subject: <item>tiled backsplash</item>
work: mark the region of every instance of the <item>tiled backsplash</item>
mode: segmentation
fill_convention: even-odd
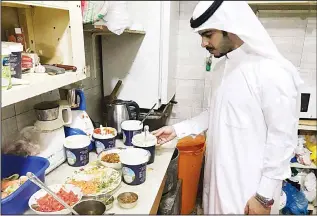
[[[205,72],[205,66],[206,50],[200,47],[201,41],[200,36],[192,31],[189,24],[193,11],[198,1],[180,1],[180,13],[178,43],[178,62],[176,80],[177,85],[176,96],[177,105],[175,105],[168,123],[173,124],[188,118],[193,117],[208,107],[208,102],[210,91],[210,81],[212,77],[212,72]],[[298,67],[302,78],[305,82],[305,85],[316,85],[316,14],[305,11],[296,11],[260,11],[258,15],[260,20],[272,38],[280,52],[296,66]]]
[[[36,120],[35,112],[33,109],[34,105],[43,101],[47,101],[58,100],[60,97],[58,89],[23,101],[10,105],[1,109],[1,124],[2,146],[16,138],[16,133],[26,126],[33,125]],[[101,68],[99,62],[99,55],[95,55],[97,56],[97,75],[96,79],[89,78],[85,79],[83,83],[84,87],[84,91],[86,98],[87,108],[87,112],[91,118],[95,121],[100,122],[102,117],[101,104],[102,93],[101,80]],[[91,56],[92,56],[91,51],[91,39],[89,35],[85,35],[85,45],[86,61],[86,65],[92,65],[91,62],[92,61]]]

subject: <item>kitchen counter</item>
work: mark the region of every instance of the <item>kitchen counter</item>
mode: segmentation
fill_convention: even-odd
[[[113,207],[105,213],[107,214],[111,213],[120,214],[148,214],[153,213],[152,210],[153,205],[157,205],[156,203],[159,197],[156,196],[161,196],[160,190],[162,190],[161,186],[164,181],[164,178],[175,148],[177,143],[176,139],[172,141],[161,146],[156,149],[155,162],[147,166],[146,180],[143,184],[136,186],[131,186],[127,185],[122,181],[120,186],[114,194],[115,200]],[[68,177],[76,170],[80,168],[76,167],[70,167],[66,162],[48,174],[45,181],[46,185],[57,184],[64,183]],[[139,198],[137,206],[131,209],[124,209],[120,207],[116,199],[117,196],[123,192],[134,192],[138,194]],[[89,157],[90,162],[96,161],[98,155],[94,152],[90,152]],[[122,144],[122,140],[116,140],[116,147],[127,147]],[[30,209],[25,212],[25,214],[34,214],[34,212]]]

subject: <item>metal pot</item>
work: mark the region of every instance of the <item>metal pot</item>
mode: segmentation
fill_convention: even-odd
[[[56,120],[59,116],[59,105],[57,102],[53,101],[45,101],[35,105],[34,108],[37,118],[40,121],[49,121]]]
[[[178,179],[178,165],[179,151],[176,147],[175,149],[172,158],[169,165],[166,174],[167,172],[167,177],[165,185],[163,191],[163,195],[167,193],[172,190],[172,189],[176,187]]]

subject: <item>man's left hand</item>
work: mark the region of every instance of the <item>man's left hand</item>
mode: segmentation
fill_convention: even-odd
[[[251,199],[249,199],[245,207],[244,212],[245,214],[252,215],[260,214],[263,215],[269,215],[271,210],[271,208],[265,208],[255,197],[251,197]]]

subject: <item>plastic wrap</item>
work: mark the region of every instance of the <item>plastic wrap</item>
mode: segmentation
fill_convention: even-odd
[[[35,127],[31,126],[33,127],[27,127],[21,130],[16,140],[4,146],[3,147],[2,151],[6,154],[11,154],[19,156],[34,156],[40,153],[40,146],[36,139],[35,135],[38,131]]]

